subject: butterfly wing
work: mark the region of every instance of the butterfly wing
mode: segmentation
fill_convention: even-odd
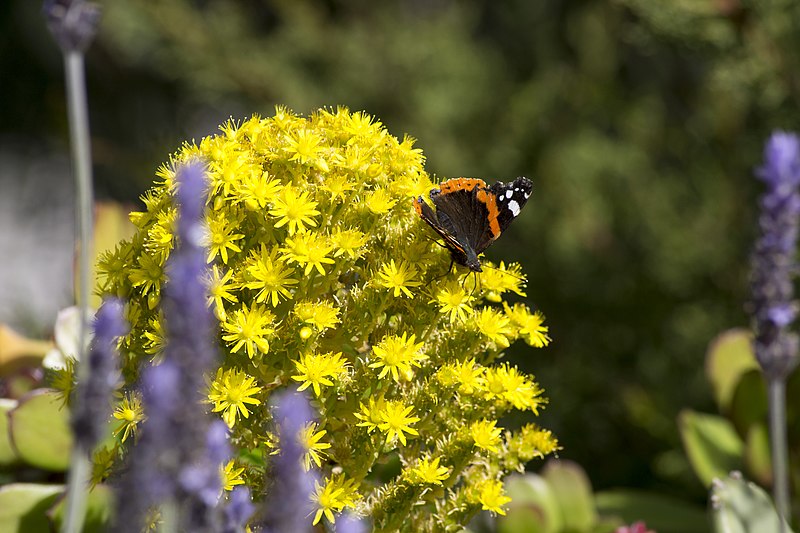
[[[483,231],[473,245],[476,252],[480,254],[506,230],[510,224],[520,213],[531,194],[533,184],[527,177],[519,177],[512,182],[508,183],[498,182],[489,187],[484,191],[478,191],[475,196],[486,206],[488,231]]]
[[[466,257],[466,252],[463,246],[455,236],[455,230],[453,226],[452,221],[446,214],[435,212],[420,196],[413,201],[415,209],[420,217],[443,238],[447,247],[452,253],[456,261],[463,265],[461,257]]]

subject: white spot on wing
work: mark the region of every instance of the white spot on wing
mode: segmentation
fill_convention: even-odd
[[[516,201],[512,200],[507,205],[508,208],[512,213],[515,218],[520,212],[520,207],[518,203]]]
[[[511,198],[513,194],[511,190],[507,190],[505,195],[506,199],[510,199]]]

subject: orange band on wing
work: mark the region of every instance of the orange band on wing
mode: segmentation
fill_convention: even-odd
[[[413,200],[413,204],[416,211],[419,216],[423,216],[422,209],[421,205],[422,201],[420,198],[416,198]]]
[[[476,198],[487,206],[488,214],[488,218],[493,238],[497,238],[501,232],[498,220],[497,220],[499,213],[497,206],[496,196],[482,187],[476,194]]]
[[[451,193],[460,190],[471,191],[477,187],[486,187],[486,184],[483,180],[475,178],[453,178],[439,184],[439,187],[442,193]]]

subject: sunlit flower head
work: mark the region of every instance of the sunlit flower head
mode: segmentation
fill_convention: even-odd
[[[222,483],[222,487],[224,491],[231,491],[236,486],[245,484],[245,480],[241,477],[245,470],[245,467],[237,468],[235,466],[234,460],[229,460],[224,466],[220,467],[220,476]]]
[[[136,436],[139,425],[145,418],[140,396],[134,393],[126,393],[123,399],[113,412],[113,417],[121,422],[114,429],[113,434],[119,438],[124,443],[129,436]]]
[[[291,288],[298,283],[298,280],[292,277],[294,270],[278,257],[278,251],[276,247],[269,248],[263,243],[259,250],[251,252],[245,265],[246,278],[245,287],[257,291],[255,299],[257,303],[267,303],[275,307],[282,301],[292,298]]]
[[[319,425],[314,422],[308,422],[303,427],[298,435],[298,440],[305,451],[303,458],[303,466],[306,471],[310,470],[312,462],[320,469],[322,466],[322,461],[326,456],[324,451],[330,448],[332,445],[321,440],[326,434],[327,430],[319,430]]]
[[[299,360],[293,362],[299,374],[292,376],[292,379],[301,383],[297,390],[302,391],[311,386],[316,396],[320,396],[322,390],[322,386],[334,386],[334,380],[338,379],[347,372],[348,362],[343,357],[341,353],[331,353],[319,354],[309,353],[301,356]]]
[[[310,192],[299,192],[291,186],[285,186],[274,200],[274,206],[269,214],[279,219],[275,224],[276,229],[287,225],[290,236],[299,231],[303,231],[308,227],[316,227],[317,223],[314,218],[321,213],[316,208],[318,203],[309,198]]]
[[[451,281],[438,289],[435,294],[435,299],[432,301],[439,306],[439,310],[442,314],[449,315],[450,322],[453,323],[457,321],[462,322],[473,312],[471,305],[472,297],[465,289],[465,288],[456,282]]]
[[[409,380],[413,377],[412,367],[420,367],[421,362],[429,358],[421,352],[424,342],[416,343],[415,335],[408,336],[404,332],[401,336],[393,335],[385,337],[379,343],[373,347],[373,354],[376,360],[368,366],[372,368],[382,368],[378,377],[382,379],[390,372],[394,381],[398,382],[402,379]]]
[[[233,369],[226,370],[218,369],[216,377],[211,384],[208,401],[214,404],[213,412],[222,412],[224,420],[229,427],[233,427],[240,415],[245,418],[249,418],[250,412],[247,405],[257,406],[261,404],[260,399],[252,397],[262,391],[261,387],[255,385],[255,379],[243,372]]]
[[[323,265],[335,263],[334,259],[328,257],[332,251],[333,247],[328,238],[316,233],[304,232],[291,237],[286,238],[285,245],[281,250],[287,260],[298,264],[304,267],[304,275],[308,276],[315,268],[320,275],[325,275],[326,271]]]
[[[500,480],[492,479],[487,479],[479,484],[475,489],[474,503],[481,505],[482,510],[489,511],[494,514],[506,515],[504,506],[512,500],[505,494],[503,484]]]
[[[422,283],[416,279],[418,274],[415,267],[403,261],[400,262],[399,266],[395,264],[395,260],[391,259],[388,263],[383,264],[379,273],[379,278],[378,283],[382,286],[392,291],[395,298],[404,295],[413,299],[413,295],[409,289],[419,287]]]
[[[250,307],[243,305],[241,309],[235,310],[221,326],[225,334],[221,338],[230,344],[232,353],[237,353],[244,347],[249,358],[257,364],[259,360],[253,358],[259,354],[266,354],[269,350],[269,344],[268,340],[275,332],[273,323],[274,315],[265,308],[253,302]]]
[[[388,401],[379,415],[383,422],[377,428],[386,434],[386,442],[389,443],[397,439],[404,447],[407,443],[406,434],[415,436],[419,435],[418,431],[411,426],[421,419],[415,416],[410,416],[414,408],[413,406],[404,405],[401,401]]]
[[[442,482],[448,478],[450,473],[450,469],[440,465],[440,457],[432,459],[426,458],[420,459],[414,467],[407,472],[408,479],[413,483],[425,484],[442,485]]]

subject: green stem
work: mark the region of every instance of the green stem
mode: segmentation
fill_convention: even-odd
[[[773,469],[773,493],[778,513],[787,523],[790,518],[789,490],[788,477],[788,461],[786,423],[786,384],[784,378],[770,378],[768,385],[769,405],[769,419],[771,441]],[[785,522],[781,520],[781,532],[785,531]]]
[[[78,284],[76,295],[79,310],[77,382],[84,382],[88,374],[87,356],[85,347],[88,334],[87,316],[90,293],[89,270],[93,209],[93,203],[89,129],[87,96],[85,82],[83,53],[78,51],[67,51],[64,56],[67,87],[68,110],[72,153],[72,160],[77,192],[77,212]],[[66,497],[66,515],[62,531],[66,533],[79,533],[82,529],[84,519],[89,470],[88,450],[83,450],[77,445],[73,447]]]

